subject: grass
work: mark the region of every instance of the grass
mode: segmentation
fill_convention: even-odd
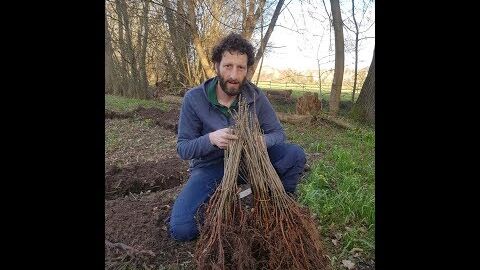
[[[119,96],[109,95],[105,95],[105,109],[107,109],[120,112],[124,112],[133,110],[140,106],[147,108],[152,108],[150,107],[158,108],[162,110],[169,110],[168,105],[155,100],[149,100],[137,99],[127,98]]]
[[[321,152],[322,159],[313,163],[312,169],[298,187],[299,195],[299,201],[310,208],[313,213],[318,217],[322,230],[322,234],[329,243],[329,252],[332,256],[333,265],[344,259],[348,259],[353,248],[361,248],[364,258],[374,258],[375,247],[375,163],[374,159],[375,145],[375,137],[374,130],[367,127],[351,131],[344,131],[327,125],[311,127],[284,125],[290,142],[297,143],[303,147],[307,153]],[[337,241],[337,246],[332,245],[332,240]]]
[[[342,269],[341,261],[345,259],[352,259],[352,250],[361,249],[361,256],[366,260],[375,259],[375,130],[367,126],[360,126],[355,130],[343,130],[327,124],[318,123],[302,125],[283,124],[286,132],[288,141],[299,144],[308,154],[317,153],[321,156],[311,163],[311,170],[305,175],[298,188],[300,202],[309,207],[319,220],[324,241],[334,269]],[[273,102],[275,109],[281,111],[294,111],[294,105],[289,105]],[[340,107],[339,115],[345,115],[349,108],[344,100]]]
[[[120,133],[118,132],[112,132],[111,130],[107,130],[107,128],[106,127],[105,134],[105,151],[117,148],[120,142]]]

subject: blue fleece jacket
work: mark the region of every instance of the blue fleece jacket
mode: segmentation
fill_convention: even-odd
[[[207,88],[214,78],[211,78],[200,85],[187,91],[183,100],[178,126],[177,151],[180,157],[185,160],[190,160],[190,168],[198,168],[219,162],[223,162],[224,150],[217,147],[210,142],[208,134],[219,129],[233,126],[234,122],[233,118],[225,116],[222,112],[209,101],[207,95]],[[242,90],[242,96],[245,97],[251,111],[255,107],[256,114],[264,134],[265,141],[267,148],[280,143],[284,142],[286,138],[285,133],[276,115],[272,106],[263,92],[252,83],[247,81]],[[255,96],[255,106],[253,106],[254,98]]]

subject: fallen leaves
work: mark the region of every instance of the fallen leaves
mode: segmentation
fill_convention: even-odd
[[[349,260],[342,260],[342,266],[346,267],[348,269],[354,269],[355,265],[356,264]]]

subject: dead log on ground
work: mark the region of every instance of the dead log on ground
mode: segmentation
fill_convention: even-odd
[[[329,124],[332,124],[340,128],[349,129],[355,129],[355,126],[341,119],[333,117],[329,115],[324,113],[320,113],[313,115],[309,115],[291,114],[280,112],[276,112],[277,116],[281,122],[293,124],[306,123],[313,123],[318,120],[323,121]]]
[[[314,119],[315,118],[311,115],[310,115],[290,114],[281,112],[276,112],[277,116],[281,122],[289,123],[293,124],[304,123],[311,123]]]

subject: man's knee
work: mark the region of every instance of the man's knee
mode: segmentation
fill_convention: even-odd
[[[198,236],[198,230],[196,222],[194,220],[187,222],[178,223],[173,220],[170,223],[170,233],[173,238],[178,241],[190,241],[194,239]]]
[[[297,185],[300,179],[301,174],[304,169],[306,161],[306,155],[303,149],[299,145],[293,144],[285,144],[277,149],[277,153],[281,150],[283,157],[276,162],[274,166],[281,179],[285,189],[289,193],[295,193]]]
[[[306,155],[303,149],[299,145],[295,144],[281,144],[283,145],[273,146],[270,152],[274,167],[282,173],[287,170],[294,168],[299,168],[299,167],[303,168],[306,162]]]
[[[295,157],[295,162],[297,166],[304,167],[304,166],[306,162],[306,155],[304,150],[300,146],[295,144],[291,144],[288,151],[288,155],[290,155],[293,157]]]

